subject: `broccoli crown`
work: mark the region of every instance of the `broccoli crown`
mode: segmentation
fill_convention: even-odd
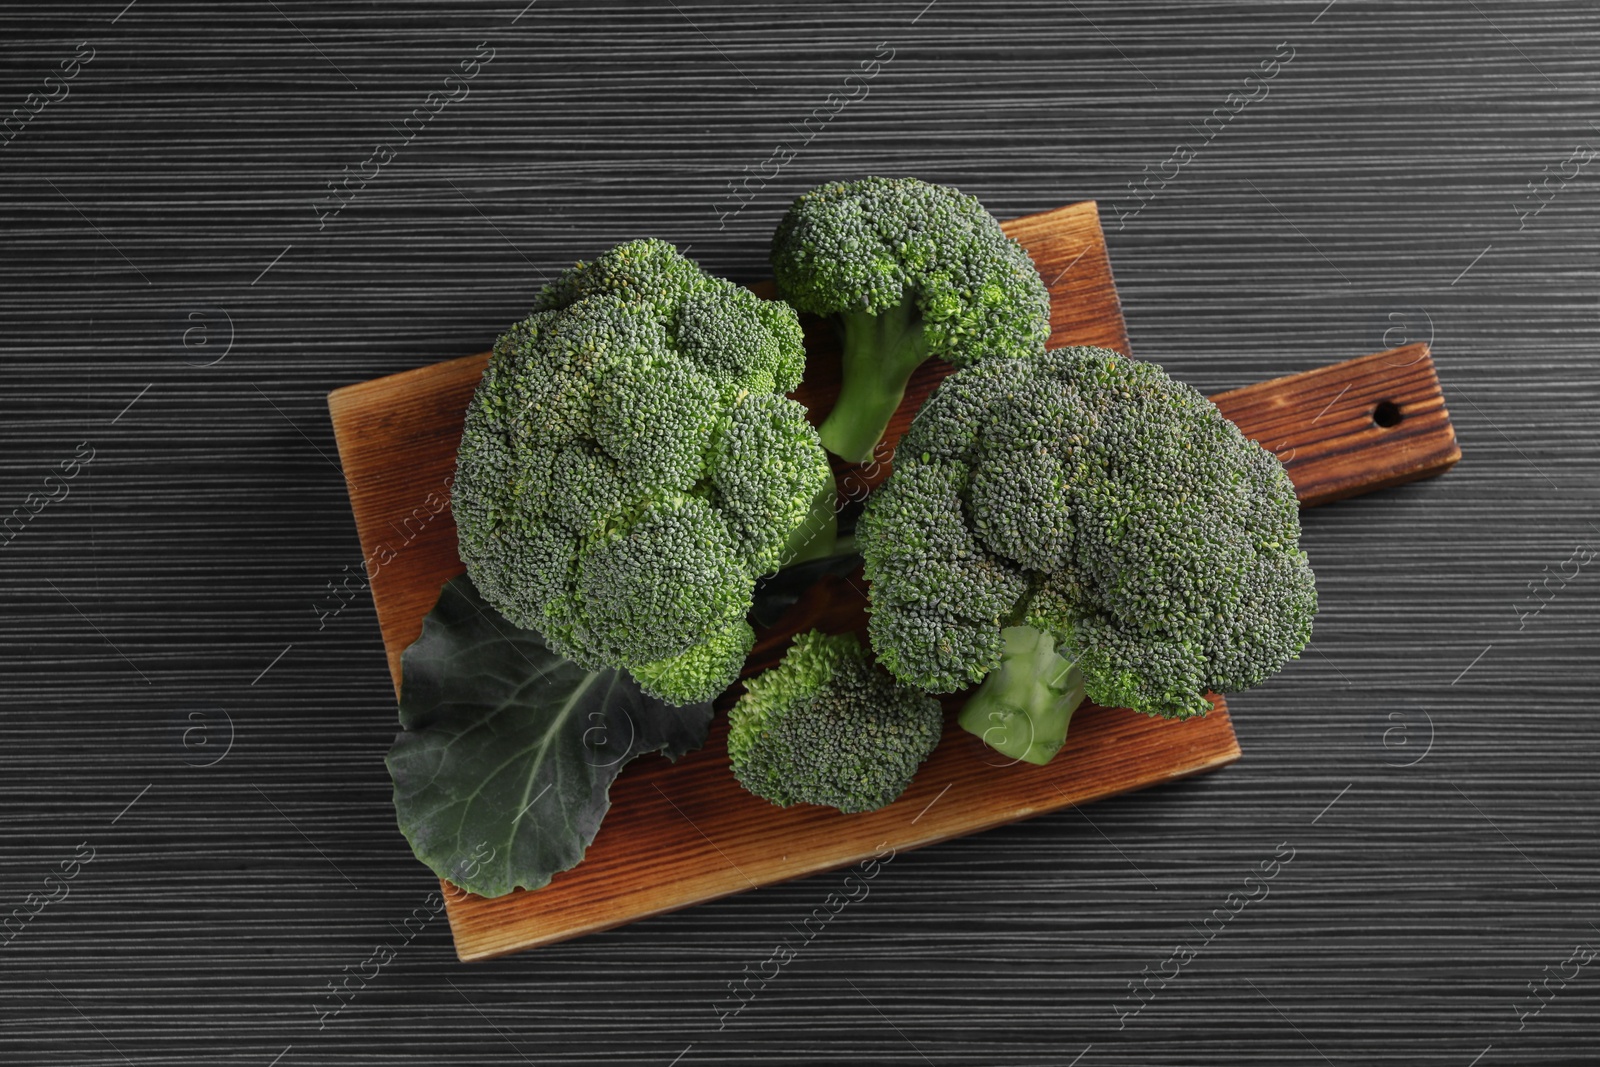
[[[899,682],[873,665],[867,651],[853,634],[829,636],[814,630],[797,636],[780,664],[747,681],[747,691],[729,712],[728,749],[734,773],[747,790],[783,807],[799,802],[830,806],[846,813],[877,810],[899,797],[942,736],[943,714],[938,700]]]
[[[620,246],[566,271],[539,296],[535,312],[499,338],[465,417],[452,502],[463,560],[476,587],[511,622],[540,632],[557,650],[584,665],[626,667],[647,691],[678,704],[706,700],[734,680],[754,639],[746,618],[756,577],[775,568],[787,540],[831,478],[828,462],[801,406],[781,395],[795,386],[804,367],[801,334],[793,309],[706,274],[665,242],[645,239]]]
[[[1208,710],[1204,692],[1244,690],[1273,674],[1307,644],[1317,603],[1313,574],[1301,549],[1296,493],[1278,459],[1244,435],[1195,389],[1170,379],[1161,368],[1100,348],[1065,348],[1032,360],[989,361],[948,377],[921,410],[897,449],[893,474],[868,501],[856,533],[871,586],[870,638],[881,662],[897,677],[934,692],[951,692],[983,679],[999,663],[1005,626],[1028,624],[1054,637],[1080,665],[1091,701],[1179,719]]]
[[[780,292],[797,308],[811,313],[878,316],[904,305],[913,307],[925,347],[917,361],[932,354],[961,367],[983,358],[1043,353],[1050,330],[1050,298],[1031,258],[1019,243],[1007,236],[978,200],[955,189],[910,178],[870,178],[822,185],[799,196],[781,221],[773,238],[772,260]]]

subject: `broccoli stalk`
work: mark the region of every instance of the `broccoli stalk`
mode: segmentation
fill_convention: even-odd
[[[808,513],[791,532],[780,551],[779,568],[786,568],[810,561],[853,551],[853,537],[849,542],[849,546],[841,551],[838,533],[838,493],[836,481],[830,467],[824,483],[812,499]]]
[[[864,311],[844,313],[837,317],[842,331],[842,383],[835,406],[817,431],[824,447],[848,462],[865,463],[872,459],[874,450],[903,398],[911,375],[930,355],[921,317],[909,300],[876,314]]]
[[[849,463],[867,463],[902,398],[909,378],[921,363],[935,357],[960,368],[997,357],[1042,355],[1050,332],[1050,296],[1027,250],[1010,238],[977,199],[953,189],[916,180],[872,178],[821,185],[797,197],[773,234],[772,261],[779,291],[797,310],[833,317],[843,334],[842,381],[838,400],[819,432],[824,447]]]
[[[1040,765],[1048,763],[1063,745],[1073,713],[1085,697],[1085,679],[1077,664],[1060,656],[1053,637],[1028,625],[1003,628],[1000,662],[964,706],[957,720],[964,729],[980,737],[986,744],[1010,758]]]

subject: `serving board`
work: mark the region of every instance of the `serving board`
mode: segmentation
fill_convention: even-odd
[[[725,715],[717,714],[706,746],[672,764],[655,755],[636,760],[614,782],[611,808],[582,863],[543,888],[486,900],[445,885],[449,919],[460,959],[477,960],[596,931],[730,894],[855,863],[890,848],[901,851],[1227,765],[1241,754],[1222,698],[1207,717],[1177,723],[1085,704],[1076,712],[1066,744],[1047,767],[1010,763],[953,723],[960,695],[948,699],[945,738],[901,799],[877,812],[850,816],[805,804],[781,810],[744,792],[727,767]],[[447,501],[465,409],[488,357],[486,352],[343,388],[329,394],[330,411],[394,684],[399,692],[402,652],[416,637],[444,582],[463,572]],[[1420,343],[1213,396],[1226,416],[1283,459],[1304,507],[1440,473],[1461,456],[1426,345]],[[1052,294],[1051,347],[1088,343],[1128,352],[1127,337],[1095,204],[1088,202],[1006,222],[1003,227],[1028,249]],[[815,626],[836,633],[864,627],[865,597],[859,574],[821,582],[759,639],[746,666],[746,677],[775,663],[794,634]],[[807,322],[808,379],[794,395],[821,421],[837,392],[838,350],[826,325]],[[950,368],[930,363],[917,371],[879,452],[886,457],[918,408]],[[888,474],[888,460],[865,468],[836,464],[841,494],[857,498]],[[717,702],[722,711],[737,697],[737,686]]]

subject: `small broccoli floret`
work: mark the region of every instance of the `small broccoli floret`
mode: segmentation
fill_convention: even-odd
[[[586,297],[605,294],[625,294],[642,305],[671,332],[676,332],[683,307],[689,295],[710,286],[712,282],[693,261],[684,256],[670,243],[655,239],[640,239],[615,246],[592,261],[580,261],[565,270],[535,298],[535,311],[560,309]]]
[[[750,291],[724,281],[713,289],[692,295],[683,306],[681,334],[684,352],[697,366],[737,383],[738,387],[757,394],[792,392],[799,384],[804,371],[802,335],[797,317],[784,302],[763,300]]]
[[[750,571],[725,523],[705,500],[692,495],[649,504],[630,525],[589,541],[579,553],[574,578],[574,596],[582,606],[583,641],[605,662],[653,662],[685,651],[743,618],[751,602]]]
[[[799,635],[779,665],[747,681],[747,691],[729,712],[728,749],[734,773],[745,789],[780,806],[809,802],[851,813],[877,810],[899,797],[941,737],[943,714],[938,701],[873,667],[868,652],[853,634],[829,636],[815,630]]]
[[[856,533],[871,586],[870,634],[879,660],[899,678],[937,693],[984,681],[962,715],[963,725],[1016,757],[1042,763],[1058,748],[1078,698],[1177,719],[1206,713],[1208,691],[1237,691],[1264,681],[1305,648],[1316,608],[1314,577],[1302,550],[1294,489],[1277,458],[1244,436],[1194,389],[1171,380],[1159,367],[1101,349],[1075,347],[1027,359],[990,361],[949,376],[920,411],[897,451],[894,473],[867,503]]]
[[[640,306],[639,316],[664,328],[676,353],[732,391],[789,393],[800,383],[805,365],[801,328],[792,308],[780,301],[768,301],[729,281],[707,275],[668,242],[648,238],[619,245],[590,262],[581,262],[563,272],[536,300],[535,311],[564,308],[589,297],[615,295]]]
[[[564,655],[586,665],[625,667],[650,693],[683,705],[708,699],[733,682],[754,639],[746,617],[756,579],[784,563],[793,543],[832,544],[832,470],[802,407],[781,394],[796,384],[805,360],[795,311],[706,274],[664,241],[627,243],[565,272],[538,299],[536,312],[500,337],[469,408],[458,452],[453,504],[462,561],[484,597],[517,626],[537,630]]]
[[[780,223],[773,240],[772,260],[780,292],[800,310],[835,317],[842,331],[842,382],[837,402],[819,430],[823,446],[851,463],[868,462],[901,400],[913,371],[932,356],[962,367],[991,357],[1019,357],[1042,353],[1050,331],[1049,295],[1026,249],[1006,235],[977,199],[957,190],[916,180],[873,178],[825,184],[799,196]]]
[[[813,480],[817,456],[817,436],[810,426],[795,423],[792,413],[793,402],[769,393],[749,395],[732,406],[722,419],[710,457],[712,496],[744,553],[762,571],[773,571],[796,560],[800,548],[815,542],[832,544],[837,534],[836,486],[830,469],[812,500],[796,496],[795,484]]]
[[[727,628],[708,637],[684,653],[652,662],[632,665],[630,671],[644,689],[670,702],[688,704],[706,698],[701,694],[721,692],[741,670],[754,644],[754,629],[741,617]]]

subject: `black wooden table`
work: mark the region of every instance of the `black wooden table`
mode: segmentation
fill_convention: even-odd
[[[1581,0],[1346,0],[1248,4],[1061,2],[324,4],[104,1],[0,8],[0,671],[0,913],[37,912],[0,935],[0,1063],[25,1065],[608,1064],[1513,1064],[1594,1062],[1600,1021],[1595,664],[1600,585],[1597,437],[1600,11]],[[901,856],[733,1018],[716,1007],[835,886],[824,875],[485,965],[458,965],[427,874],[395,829],[383,757],[396,729],[394,704],[323,400],[330,388],[486,348],[560,266],[632,236],[659,235],[736,280],[762,278],[770,229],[794,194],[821,181],[874,172],[960,185],[1005,218],[1091,197],[1100,201],[1135,351],[1209,392],[1417,340],[1431,340],[1466,458],[1450,475],[1307,513],[1304,532],[1323,598],[1312,649],[1267,686],[1231,699],[1245,759],[1220,773]]]

